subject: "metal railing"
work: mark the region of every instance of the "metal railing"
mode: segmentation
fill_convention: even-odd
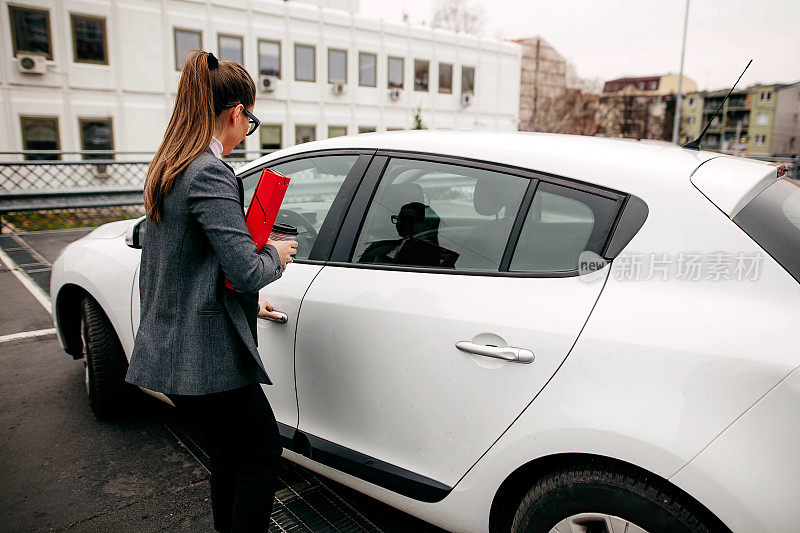
[[[1,233],[5,224],[24,229],[54,229],[62,226],[91,225],[107,222],[121,216],[137,216],[141,213],[142,193],[148,168],[153,152],[133,151],[79,151],[30,150],[26,151],[0,151],[0,203]],[[224,160],[236,169],[257,157],[275,150],[235,150]]]

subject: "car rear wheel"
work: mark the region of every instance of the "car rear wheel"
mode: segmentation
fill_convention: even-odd
[[[584,465],[560,468],[544,476],[525,495],[514,517],[511,529],[513,533],[608,533],[622,531],[633,533],[695,533],[727,531],[724,526],[688,496],[658,477],[630,468],[613,468],[590,461]]]
[[[98,418],[110,418],[123,413],[130,401],[133,387],[124,380],[128,364],[119,340],[109,320],[97,302],[89,296],[84,296],[81,303],[80,330],[85,371],[85,383],[91,409]]]

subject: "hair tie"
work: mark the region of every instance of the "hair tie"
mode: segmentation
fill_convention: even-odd
[[[218,68],[219,64],[219,62],[217,58],[212,54],[214,53],[209,52],[207,57],[208,67],[210,70],[214,70]]]

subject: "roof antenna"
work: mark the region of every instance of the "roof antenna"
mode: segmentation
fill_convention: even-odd
[[[696,150],[700,150],[700,143],[713,121],[717,116],[725,103],[733,91],[743,75],[752,62],[752,58],[746,66],[735,83],[721,103],[698,137],[682,146],[684,148]]]

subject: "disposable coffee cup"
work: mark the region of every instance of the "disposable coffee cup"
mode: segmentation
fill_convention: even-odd
[[[272,240],[280,241],[289,240],[295,240],[299,234],[299,232],[297,228],[289,224],[283,223],[275,223],[271,231],[270,238]]]
[[[275,223],[271,231],[269,239],[277,241],[286,241],[295,240],[299,234],[298,229],[294,226],[284,223]],[[296,256],[292,253],[292,257]]]

